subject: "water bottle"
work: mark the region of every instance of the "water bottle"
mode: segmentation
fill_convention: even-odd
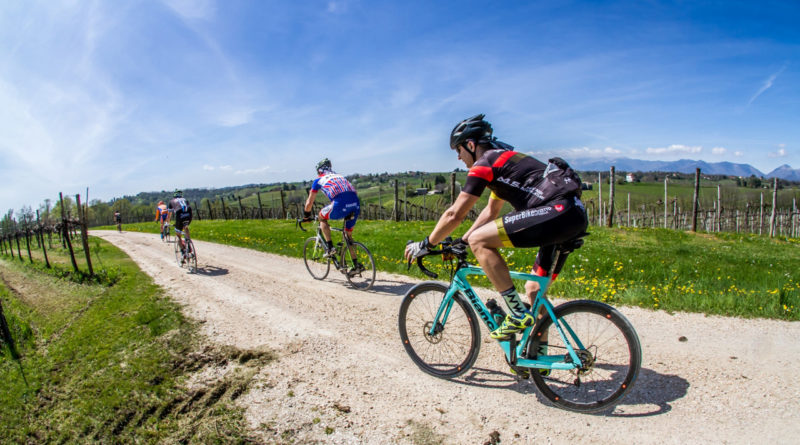
[[[492,316],[494,320],[496,325],[499,327],[503,322],[506,317],[506,313],[497,303],[495,299],[490,299],[486,302],[486,306]]]

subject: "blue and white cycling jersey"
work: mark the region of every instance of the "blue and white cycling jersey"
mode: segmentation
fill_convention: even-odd
[[[345,230],[352,231],[360,213],[360,202],[355,190],[351,183],[343,176],[335,173],[328,173],[317,178],[313,182],[311,187],[312,191],[317,191],[322,190],[332,202],[320,211],[320,217],[324,219],[341,219],[352,214],[353,218],[345,223]]]
[[[314,191],[322,190],[328,198],[332,201],[339,195],[346,192],[351,192],[355,193],[355,189],[349,181],[342,175],[334,173],[329,173],[319,177],[313,181],[311,188]]]

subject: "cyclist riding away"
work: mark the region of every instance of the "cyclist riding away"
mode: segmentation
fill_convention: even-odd
[[[185,259],[186,253],[185,248],[185,244],[181,236],[181,232],[185,230],[188,234],[188,227],[192,219],[192,209],[188,202],[183,198],[181,190],[175,190],[173,199],[169,203],[167,207],[169,214],[166,222],[171,222],[172,215],[174,212],[176,220],[174,224],[177,240],[179,244],[182,255]]]
[[[160,223],[160,229],[161,239],[165,238],[164,237],[164,224],[167,220],[169,212],[167,210],[167,206],[163,201],[159,201],[159,202],[156,208],[156,216],[155,221]]]
[[[513,147],[497,140],[489,123],[481,113],[457,124],[450,134],[450,146],[469,170],[465,184],[453,205],[444,212],[433,231],[423,241],[407,244],[404,257],[409,261],[425,254],[456,229],[487,187],[492,191],[488,203],[462,238],[470,247],[484,272],[505,301],[510,310],[503,323],[490,334],[493,338],[502,340],[532,325],[537,319],[523,303],[512,282],[507,265],[497,249],[501,247],[540,247],[531,274],[546,276],[551,267],[556,244],[569,240],[583,233],[588,225],[585,209],[580,199],[580,179],[562,158],[552,158],[546,164],[528,155],[514,151]],[[533,301],[539,285],[529,280],[525,287],[529,301]],[[556,277],[564,263],[567,255],[560,255],[552,279]],[[505,201],[515,210],[498,218]]]
[[[331,240],[331,231],[328,219],[336,220],[345,218],[349,218],[345,223],[344,229],[345,235],[352,240],[352,233],[360,212],[360,201],[352,184],[343,176],[333,171],[331,161],[326,158],[317,164],[316,168],[318,176],[312,183],[304,208],[304,221],[312,221],[312,208],[319,190],[322,190],[331,202],[320,210],[319,215],[320,227],[326,242],[326,257],[334,254],[335,250]],[[361,264],[356,264],[354,269],[358,269]]]
[[[119,231],[121,231],[121,215],[119,211],[115,211],[114,215],[114,219],[115,223],[116,224]]]

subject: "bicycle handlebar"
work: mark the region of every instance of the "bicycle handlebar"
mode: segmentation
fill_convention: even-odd
[[[429,252],[416,258],[417,265],[424,274],[434,279],[438,278],[438,274],[428,269],[424,266],[423,259],[424,257],[434,255],[442,255],[451,254],[460,260],[466,260],[468,243],[466,243],[460,238],[453,240],[448,236],[441,244],[442,248],[438,249],[429,249]],[[407,264],[407,270],[410,270],[411,264],[414,259],[412,257]],[[413,241],[408,241],[406,245],[413,243]]]
[[[299,228],[303,231],[306,232],[307,230],[302,225],[303,222],[311,222],[312,220],[307,220],[304,218],[297,218],[296,221],[296,228],[300,227]],[[316,220],[317,219],[315,216],[313,220]]]

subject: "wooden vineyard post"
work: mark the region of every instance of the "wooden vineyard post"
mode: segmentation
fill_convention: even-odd
[[[72,246],[69,233],[69,229],[68,222],[65,211],[64,206],[62,193],[60,191],[59,198],[61,203],[62,223],[62,238],[66,244],[69,251],[72,264],[75,272],[79,272],[79,270],[74,256],[74,252]]]
[[[721,185],[718,185],[718,193],[716,209],[716,216],[717,226],[714,231],[719,232],[721,231]]]
[[[222,205],[222,209],[224,220],[228,221],[227,220],[227,209],[225,205],[224,197],[222,196],[220,196],[220,200]]]
[[[26,245],[30,263],[33,264],[30,245],[30,231],[26,226],[25,233]]]
[[[200,208],[197,203],[196,200],[194,204],[194,209],[198,210],[197,211],[197,218],[198,220],[202,220],[200,213]]]
[[[378,219],[383,220],[382,196],[381,192],[382,192],[381,186],[379,184],[378,189]]]
[[[207,206],[209,214],[209,219],[214,219],[213,213],[210,202],[210,199],[206,199]]]
[[[280,193],[281,213],[281,217],[284,218],[287,216],[285,202],[283,190],[281,188]]]
[[[264,219],[262,203],[260,195],[260,191],[257,191],[257,197],[259,209],[259,218],[263,220]]]
[[[700,172],[701,170],[700,168],[696,168],[695,177],[694,192],[692,212],[692,222],[691,231],[696,233],[697,225],[697,218],[699,199]]]
[[[241,200],[241,196],[237,196],[239,207],[240,212],[239,215],[239,219],[241,220],[245,219],[244,214],[244,212]]]
[[[23,262],[25,261],[21,255],[21,249],[19,239],[19,231],[16,231],[15,234],[15,238],[18,249],[17,254],[19,260]]]
[[[78,214],[81,232],[82,243],[86,259],[88,270],[90,276],[94,276],[89,244],[88,239],[87,217],[86,213],[86,209],[81,206],[80,194],[76,195],[76,201],[78,208]]]
[[[775,176],[773,183],[773,193],[772,206],[770,220],[769,225],[770,223],[770,229],[769,234],[770,238],[774,237],[776,232],[775,227],[776,223],[777,201],[777,190],[778,180]]]
[[[602,179],[601,174],[602,173],[598,172],[598,182],[597,180],[598,188],[598,210],[597,219],[598,217],[597,225],[602,227],[603,223],[604,209],[602,195]]]
[[[763,235],[763,228],[764,206],[764,195],[762,191],[760,194],[760,201],[759,222],[759,232],[758,230],[759,235]]]
[[[615,179],[615,167],[611,165],[610,170],[610,183],[609,194],[608,215],[606,227],[613,227],[614,213],[614,201]]]
[[[664,181],[664,229],[668,228],[668,178],[669,177],[665,176]]]
[[[399,221],[399,212],[398,191],[398,181],[396,178],[394,181],[394,201],[393,214],[393,218],[395,222]]]
[[[450,205],[454,204],[456,196],[455,188],[456,178],[456,173],[452,171],[450,178]]]
[[[46,265],[47,268],[50,268],[49,260],[47,254],[44,238],[44,228],[40,221],[40,217],[38,209],[37,211],[37,225],[39,229],[39,234],[41,238],[41,245]]]
[[[404,221],[409,221],[408,212],[408,192],[407,185],[404,181],[404,187],[403,185],[404,193]]]

